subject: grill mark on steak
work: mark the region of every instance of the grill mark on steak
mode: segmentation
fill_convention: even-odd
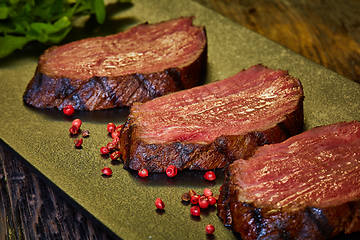
[[[134,92],[131,96],[130,100],[136,92],[140,89],[143,89],[149,94],[145,95],[152,99],[163,95],[162,89],[157,89],[151,81],[150,78],[155,78],[157,77],[136,73],[138,74],[134,74],[135,78],[138,82],[139,86]],[[184,89],[184,87],[181,83],[180,78],[180,73],[181,72],[176,69],[171,68],[169,69],[164,70],[164,74],[169,76],[169,82],[174,83],[174,86],[178,89]]]
[[[106,100],[110,102],[111,102],[112,105],[115,105],[116,99],[116,94],[114,90],[108,83],[108,78],[106,77],[101,77],[99,78],[102,85],[103,89],[106,94],[107,98]]]
[[[65,78],[61,78],[59,81],[59,86],[55,88],[55,97],[58,98],[65,98],[73,94],[75,90],[75,88],[71,85],[70,80],[71,79]]]
[[[191,145],[185,145],[179,142],[175,142],[174,144],[174,148],[179,156],[179,160],[177,164],[178,165],[180,165],[182,163],[189,163],[190,166],[194,164],[193,163],[195,159],[191,159],[190,156],[194,151],[194,147]]]
[[[360,201],[355,201],[357,202],[351,202],[348,204],[349,210],[352,214],[352,217],[347,225],[345,225],[345,231],[344,229],[345,234],[351,233],[354,232],[359,231],[360,227]]]
[[[115,94],[112,88],[108,84],[108,79],[105,77],[93,77],[86,82],[81,84],[78,88],[76,92],[75,92],[70,96],[64,100],[63,104],[59,105],[62,109],[65,105],[70,104],[76,109],[85,110],[87,106],[90,106],[89,110],[93,110],[99,106],[106,102],[111,105],[114,105],[115,99]]]
[[[286,229],[281,225],[278,226],[279,232],[279,237],[280,239],[289,240],[294,239],[288,231],[286,231]],[[267,231],[264,231],[264,236],[266,236],[265,232]],[[280,224],[282,223],[277,223]]]
[[[192,25],[192,17],[175,19],[155,24],[145,24],[136,26],[124,32],[104,37],[89,38],[77,41],[60,46],[47,49],[40,57],[38,65],[33,78],[29,83],[23,96],[24,103],[37,108],[57,108],[61,110],[65,105],[72,104],[76,110],[96,110],[130,106],[135,102],[143,102],[173,92],[201,84],[204,80],[207,62],[207,44],[205,28]]]
[[[143,76],[145,75],[139,74],[135,74],[137,81],[138,79],[139,84],[139,88],[142,87],[149,93],[150,98],[155,98],[157,94],[157,93],[154,86]]]
[[[42,85],[43,77],[42,79],[42,74],[37,71],[38,69],[37,67],[36,72],[36,73],[33,80],[34,81],[33,86],[32,92],[33,90],[34,92],[38,91],[41,85]],[[32,91],[28,91],[30,92],[27,92],[28,94]]]
[[[255,230],[257,234],[260,237],[266,234],[264,227],[262,213],[261,214],[261,209],[257,208],[252,208],[251,214],[254,221],[255,226]]]
[[[334,230],[332,226],[330,225],[329,224],[329,220],[328,222],[327,218],[321,209],[313,207],[308,207],[306,208],[305,209],[305,214],[307,214],[309,218],[310,219],[315,223],[322,236],[323,236],[326,238],[330,238],[333,231]]]
[[[141,90],[141,86],[142,84],[140,79],[139,79],[140,77],[138,75],[142,76],[142,79],[146,79],[140,74],[135,74],[133,75],[138,84],[137,87],[136,85],[133,91],[128,98],[129,99],[137,99],[137,97],[134,98],[134,97],[138,92],[140,88]],[[141,102],[141,99],[139,99],[139,102]]]
[[[172,68],[165,70],[166,74],[167,74],[172,78],[174,82],[176,87],[179,89],[186,89],[186,88],[182,81],[181,82],[181,77],[178,70],[173,68]],[[202,76],[204,75],[202,74],[201,74]],[[202,72],[201,70],[200,72]],[[188,75],[187,73],[186,75]]]
[[[269,234],[268,229],[267,222],[265,218],[262,213],[263,209],[255,207],[244,203],[243,206],[244,206],[251,209],[252,218],[254,222],[255,226],[256,235],[258,236],[257,239],[267,238]],[[293,239],[290,233],[286,230],[286,226],[285,226],[280,222],[275,222],[274,225],[273,233],[271,233],[271,235],[270,239],[279,239],[288,240]]]
[[[279,123],[278,125],[279,127],[285,135],[287,139],[288,138],[290,137],[294,134],[291,134],[289,130],[285,124],[283,123]]]
[[[79,110],[83,110],[85,109],[85,105],[83,101],[81,99],[78,93],[72,93],[74,94],[70,95],[66,98],[65,98],[63,102],[60,106],[64,106],[62,108],[69,104],[70,104],[75,108]]]

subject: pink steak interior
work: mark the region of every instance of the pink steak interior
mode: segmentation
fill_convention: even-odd
[[[141,138],[150,143],[165,143],[175,141],[206,143],[211,142],[221,135],[240,135],[250,131],[266,129],[282,120],[297,107],[302,96],[302,89],[298,80],[291,77],[285,71],[269,69],[261,65],[257,65],[224,80],[161,97],[140,105],[133,106],[131,111]]]
[[[337,124],[316,128],[291,138],[282,143],[269,145],[260,148],[250,160],[237,160],[230,167],[233,183],[240,188],[239,201],[255,201],[259,206],[294,207],[309,206],[320,207],[335,206],[350,201],[360,199],[360,122],[355,122]]]

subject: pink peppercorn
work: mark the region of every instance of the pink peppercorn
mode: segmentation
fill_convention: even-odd
[[[140,177],[145,178],[148,176],[148,170],[144,168],[139,170],[138,169],[138,174]]]
[[[158,197],[155,201],[155,204],[156,208],[161,210],[165,208],[165,205],[163,201],[159,198]]]
[[[63,113],[68,116],[69,116],[73,115],[74,111],[75,111],[73,106],[71,105],[66,105],[63,109]]]
[[[110,133],[114,132],[116,127],[114,123],[108,123],[107,127],[107,131]]]
[[[214,181],[216,178],[216,176],[214,172],[212,171],[208,171],[204,174],[204,178],[209,181]]]
[[[211,189],[207,188],[205,188],[204,191],[204,195],[207,197],[214,195],[213,194]]]
[[[82,124],[82,121],[79,119],[75,119],[74,121],[73,119],[72,126],[78,128],[79,130]]]
[[[106,147],[101,147],[100,149],[100,153],[103,155],[105,155],[109,153],[110,152],[108,148]]]
[[[116,131],[113,131],[111,134],[111,136],[114,140],[114,138],[118,138],[120,136],[120,132]]]
[[[116,146],[113,142],[109,142],[106,146],[107,147],[109,151],[111,151],[115,150]]]
[[[166,173],[168,177],[175,177],[177,174],[177,170],[176,166],[172,165],[169,165],[166,170]]]
[[[200,196],[198,195],[195,195],[191,196],[190,200],[191,204],[195,204],[193,205],[198,204]]]
[[[215,230],[215,228],[212,224],[208,224],[205,229],[207,234],[213,234]]]
[[[76,148],[81,148],[82,147],[83,139],[81,138],[77,139],[75,139],[74,142]]]
[[[77,127],[73,126],[71,127],[70,127],[69,131],[71,135],[75,135],[79,133],[79,129]]]
[[[109,176],[113,175],[112,174],[112,170],[108,167],[104,167],[101,171],[104,175]]]
[[[116,151],[110,154],[110,156],[111,160],[115,160],[119,158],[121,154],[120,155],[120,151]]]
[[[215,197],[211,196],[206,197],[208,198],[209,204],[211,206],[215,205],[217,201]]]
[[[206,196],[201,196],[199,199],[199,203],[198,203],[200,208],[204,208],[202,209],[208,208],[209,204],[209,202]]]
[[[196,216],[200,216],[200,210],[199,206],[192,206],[190,209],[190,211],[191,215]]]

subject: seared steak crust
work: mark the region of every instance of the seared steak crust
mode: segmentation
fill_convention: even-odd
[[[57,108],[61,110],[67,105],[71,104],[76,110],[86,110],[90,111],[113,108],[117,107],[130,106],[135,102],[144,102],[163,95],[173,92],[191,87],[201,83],[206,69],[205,65],[207,56],[205,50],[197,61],[186,67],[181,69],[175,68],[167,69],[160,72],[145,74],[140,73],[114,77],[93,77],[85,81],[78,81],[67,78],[53,78],[46,75],[37,70],[33,78],[27,87],[23,97],[25,103],[36,108]]]
[[[257,239],[312,239],[316,240],[329,239],[343,232],[347,234],[354,232],[360,231],[360,201],[352,201],[337,206],[321,208],[308,206],[300,209],[276,209],[260,207],[256,207],[253,203],[242,202],[237,200],[237,189],[229,181],[231,176],[227,175],[224,183],[220,190],[220,195],[217,205],[218,211],[218,215],[223,221],[224,225],[231,227],[236,232],[240,233],[242,239],[246,240]]]
[[[92,111],[117,107],[130,106],[135,102],[143,102],[176,91],[193,87],[202,83],[206,72],[207,56],[207,48],[205,28],[192,26],[192,18],[180,18],[156,24],[143,24],[135,27],[125,32],[105,37],[90,38],[47,49],[40,59],[33,78],[29,83],[23,97],[24,103],[37,108],[56,108],[60,109],[69,104],[73,105],[75,109]],[[173,40],[178,46],[180,41],[184,44],[179,49],[171,50],[171,44]],[[186,39],[188,35],[188,40],[176,39],[181,38]]]

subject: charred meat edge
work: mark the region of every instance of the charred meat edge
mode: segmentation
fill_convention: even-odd
[[[245,240],[256,239],[329,239],[343,232],[347,234],[358,231],[360,231],[360,201],[352,201],[336,206],[323,208],[308,206],[297,209],[273,209],[269,207],[257,207],[251,202],[241,202],[236,199],[238,193],[236,187],[231,184],[231,177],[230,172],[226,171],[224,184],[221,186],[219,199],[217,205],[218,211],[218,215],[222,220],[225,226],[231,227],[234,231],[240,234],[241,238]]]

